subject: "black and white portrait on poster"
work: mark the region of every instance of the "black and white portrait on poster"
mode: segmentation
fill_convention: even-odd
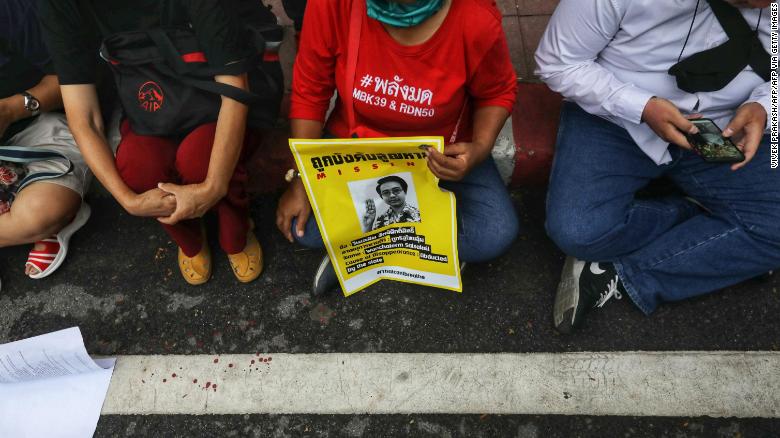
[[[368,232],[379,229],[388,225],[402,223],[419,223],[421,220],[418,201],[411,174],[407,171],[378,178],[349,182],[349,188],[363,232]]]

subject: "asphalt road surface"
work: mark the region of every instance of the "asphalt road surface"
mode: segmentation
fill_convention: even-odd
[[[94,195],[90,201],[94,213],[88,224],[72,238],[68,260],[53,276],[34,282],[23,275],[27,248],[0,249],[0,273],[4,282],[0,297],[0,344],[76,325],[81,328],[88,352],[95,355],[187,355],[355,353],[463,353],[686,352],[780,351],[780,276],[750,281],[704,297],[666,305],[647,318],[625,298],[593,312],[580,332],[564,337],[553,330],[551,319],[553,296],[564,258],[543,231],[543,191],[527,190],[512,193],[523,224],[523,233],[507,254],[491,263],[466,267],[463,294],[386,281],[348,298],[335,294],[316,299],[309,296],[310,282],[322,253],[291,245],[280,236],[274,225],[275,196],[265,195],[255,198],[252,214],[265,255],[265,272],[254,284],[242,285],[234,278],[215,238],[211,239],[214,262],[214,277],[204,286],[191,287],[182,280],[176,266],[176,247],[154,221],[130,217],[108,198]],[[95,436],[244,436],[271,437],[298,436],[573,437],[577,436],[676,437],[780,437],[779,418],[723,418],[697,417],[589,415],[533,415],[480,413],[452,414],[394,413],[372,416],[358,410],[342,414],[274,414],[255,412],[244,415],[103,415]],[[215,237],[213,218],[208,225]]]

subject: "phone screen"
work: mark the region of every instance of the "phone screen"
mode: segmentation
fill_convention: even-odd
[[[722,132],[718,126],[710,119],[695,119],[690,121],[699,129],[699,134],[685,134],[688,140],[695,150],[705,161],[712,162],[732,163],[741,162],[745,159],[744,155],[729,138],[723,137]]]

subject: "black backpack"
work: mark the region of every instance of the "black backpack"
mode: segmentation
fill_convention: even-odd
[[[141,135],[168,136],[183,136],[202,124],[216,122],[221,103],[221,96],[227,96],[249,106],[248,125],[255,128],[268,128],[276,124],[283,91],[283,78],[278,56],[278,49],[283,36],[283,30],[272,13],[258,1],[234,0],[248,37],[257,51],[256,55],[227,69],[216,71],[209,67],[192,30],[187,26],[167,26],[146,30],[117,33],[104,39],[100,51],[101,57],[107,61],[113,74],[122,106],[134,132]],[[218,74],[235,74],[248,70],[250,92],[214,81],[213,77]]]

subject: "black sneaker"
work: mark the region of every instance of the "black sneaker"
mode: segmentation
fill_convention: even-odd
[[[339,285],[338,278],[327,254],[326,254],[322,260],[315,274],[312,286],[312,296],[320,296],[335,289]]]
[[[555,329],[564,334],[571,333],[573,329],[581,324],[587,312],[592,308],[601,307],[611,298],[621,299],[625,290],[612,263],[587,262],[579,260],[573,257],[567,257],[556,293],[553,314]]]

